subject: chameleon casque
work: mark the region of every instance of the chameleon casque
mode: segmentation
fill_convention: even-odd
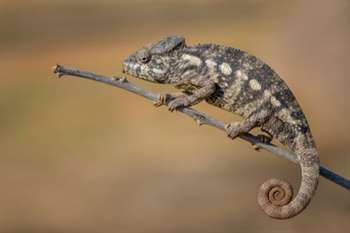
[[[267,181],[261,185],[258,195],[258,203],[264,212],[272,218],[281,219],[291,218],[304,210],[310,202],[318,186],[319,170],[320,165],[317,150],[306,119],[296,99],[284,81],[266,64],[259,59],[239,49],[213,44],[201,44],[193,46],[186,45],[183,37],[171,36],[154,43],[148,44],[127,58],[123,62],[123,72],[141,79],[160,84],[169,84],[183,91],[179,93],[169,93],[160,95],[157,105],[168,104],[169,110],[173,111],[180,107],[191,106],[196,104],[203,100],[215,106],[241,116],[244,120],[227,124],[226,129],[228,136],[233,139],[242,133],[248,132],[257,127],[286,146],[296,154],[301,168],[301,184],[298,192],[293,199],[293,189],[289,183],[274,178]]]

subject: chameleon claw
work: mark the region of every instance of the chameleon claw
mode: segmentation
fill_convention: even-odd
[[[190,103],[186,96],[181,96],[179,97],[178,97],[174,99],[169,102],[168,106],[169,111],[173,112],[175,110],[182,107],[186,107],[189,106]]]
[[[158,107],[160,107],[162,104],[159,103],[159,101],[155,101],[154,103],[153,101],[153,106]]]
[[[169,107],[168,110],[171,112],[175,112],[173,111],[177,109],[173,107]]]
[[[159,94],[158,99],[157,101],[152,104],[156,107],[159,107],[165,104],[166,104],[167,100],[167,94]]]

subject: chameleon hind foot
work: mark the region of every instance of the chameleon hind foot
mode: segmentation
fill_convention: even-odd
[[[232,122],[225,125],[225,130],[227,134],[227,136],[231,138],[231,139],[235,139],[237,137],[243,132],[242,129],[241,124],[242,126],[241,122]]]

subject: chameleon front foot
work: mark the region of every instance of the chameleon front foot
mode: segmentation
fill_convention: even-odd
[[[169,98],[168,94],[159,94],[158,99],[157,101],[152,104],[156,107],[159,107],[166,104],[168,99],[169,99]]]
[[[176,108],[188,106],[189,104],[189,102],[186,95],[185,95],[181,92],[176,92],[172,93],[167,93],[159,94],[158,96],[158,100],[152,104],[156,107],[159,107],[163,105],[168,105],[170,111],[174,111]]]
[[[169,102],[168,106],[169,110],[170,111],[172,112],[177,109],[181,107],[185,107],[189,106],[191,102],[190,101],[186,95],[182,95],[182,96],[177,97]]]

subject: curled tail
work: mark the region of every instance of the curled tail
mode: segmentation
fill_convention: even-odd
[[[258,203],[264,212],[271,217],[277,219],[287,219],[295,216],[302,212],[309,204],[318,186],[319,170],[319,157],[313,142],[307,142],[306,138],[302,135],[302,139],[296,140],[293,147],[293,151],[297,154],[301,170],[301,184],[298,192],[292,201],[293,193],[293,189],[289,183],[276,179],[270,179],[261,185],[258,195]]]

